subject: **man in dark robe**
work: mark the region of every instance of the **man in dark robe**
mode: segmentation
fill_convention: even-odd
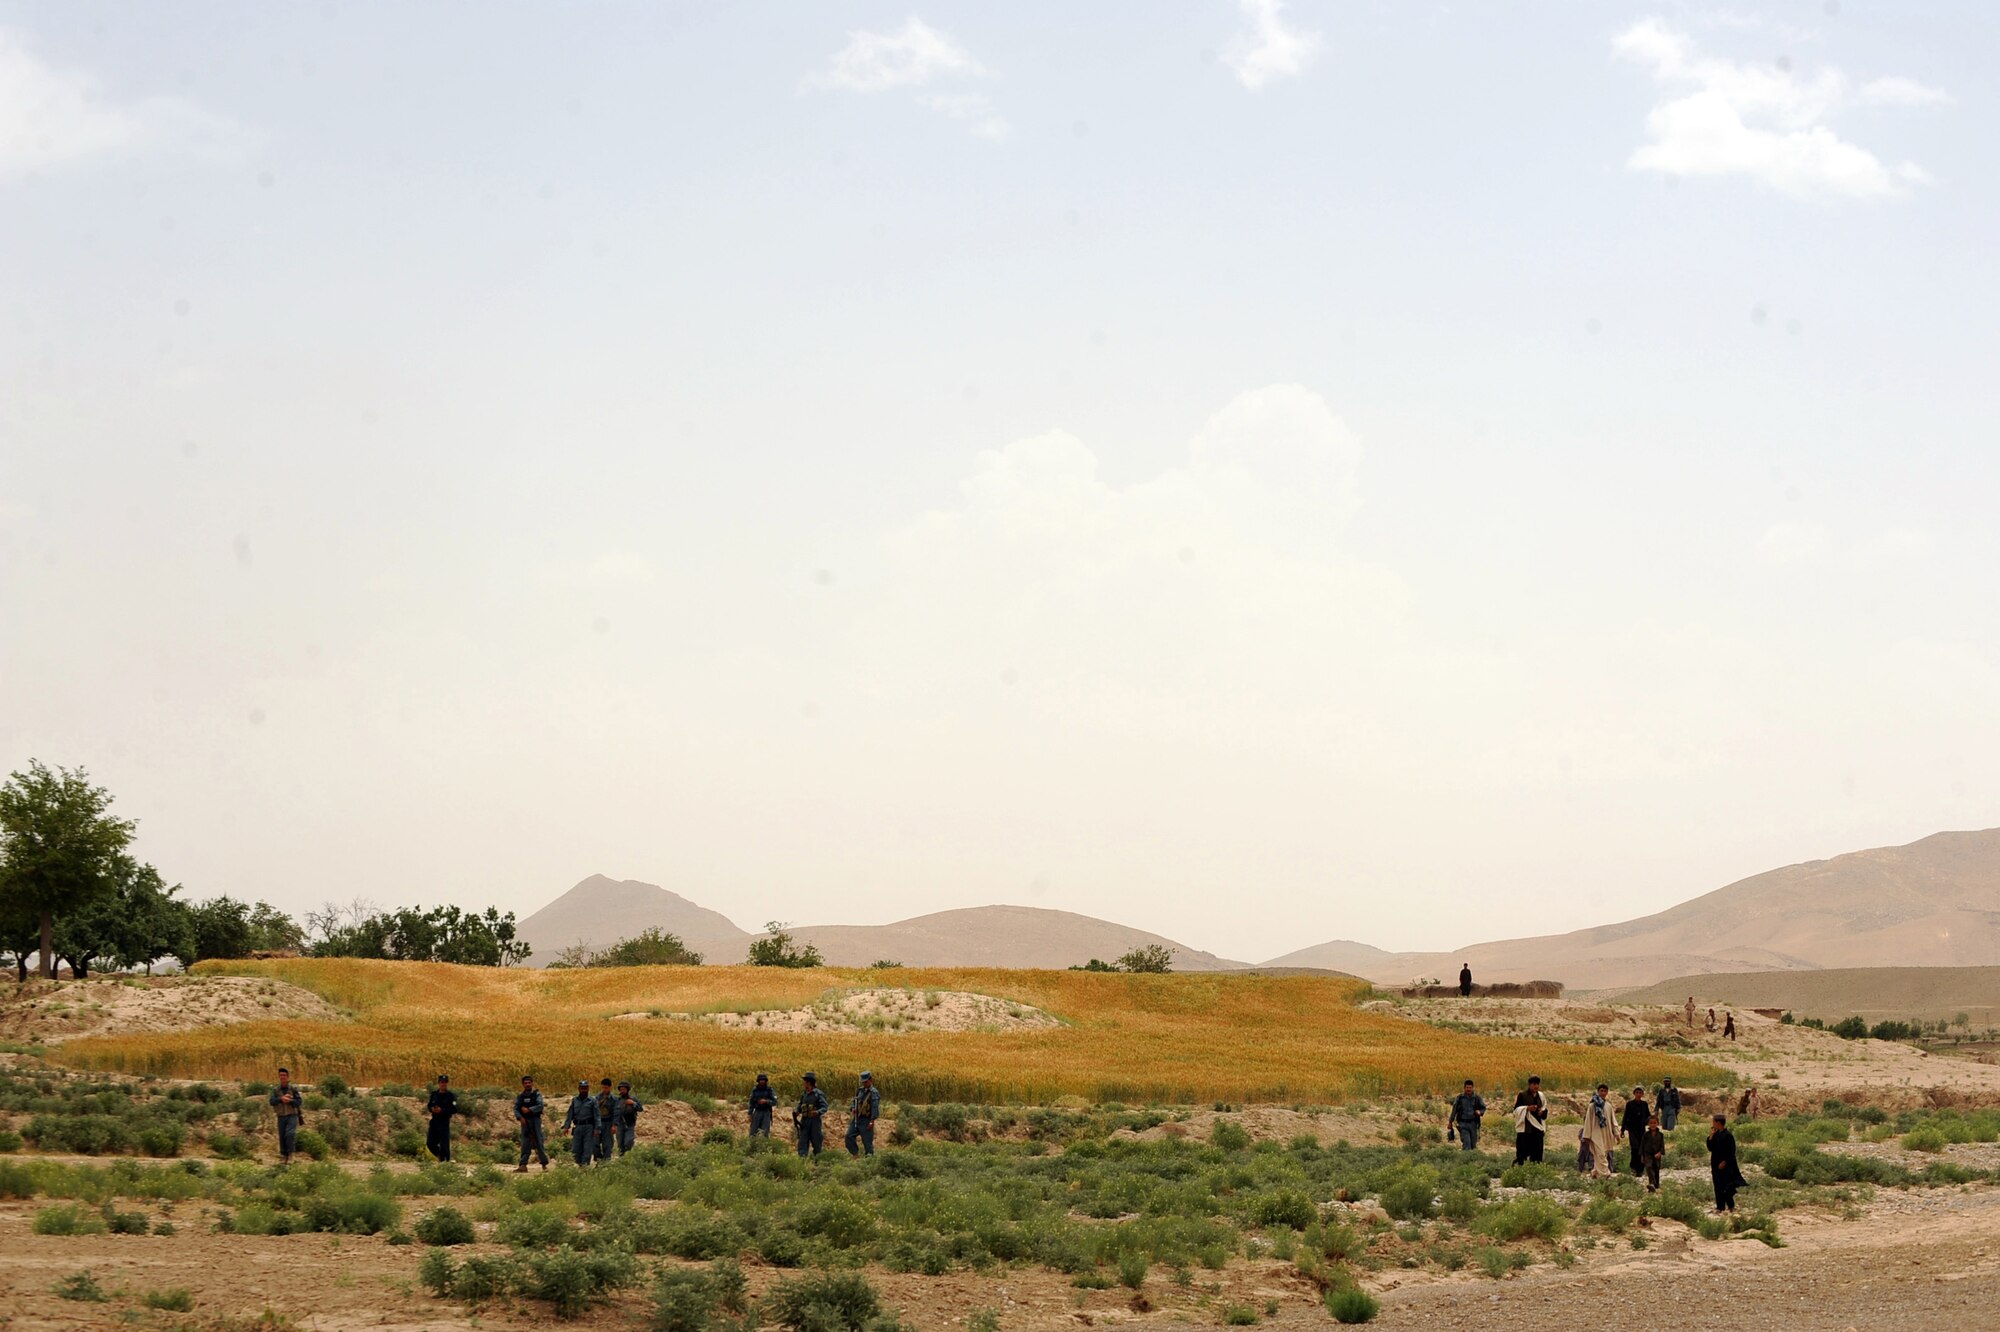
[[[1468,963],[1462,965],[1459,975],[1459,992],[1462,997],[1470,997],[1472,990],[1472,974]]]
[[[1547,1115],[1547,1101],[1541,1090],[1539,1076],[1529,1078],[1528,1088],[1517,1094],[1514,1109],[1516,1128],[1516,1153],[1514,1164],[1519,1165],[1530,1161],[1539,1163],[1543,1160]]]
[[[1644,1132],[1652,1120],[1652,1111],[1646,1100],[1643,1087],[1634,1087],[1631,1098],[1627,1101],[1622,1111],[1620,1125],[1622,1133],[1629,1139],[1630,1163],[1633,1175],[1639,1176],[1644,1174],[1644,1165],[1642,1152]]]
[[[1738,1161],[1736,1140],[1728,1128],[1725,1117],[1718,1114],[1712,1118],[1712,1129],[1707,1141],[1711,1160],[1711,1171],[1718,1213],[1734,1213],[1736,1192],[1746,1183]]]

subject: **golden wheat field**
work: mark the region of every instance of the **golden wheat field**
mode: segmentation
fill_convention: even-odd
[[[201,964],[203,973],[273,977],[314,991],[355,1016],[345,1022],[249,1022],[201,1030],[95,1037],[65,1042],[60,1058],[87,1067],[175,1077],[265,1078],[281,1062],[307,1082],[335,1072],[356,1083],[421,1082],[448,1070],[459,1086],[508,1084],[528,1072],[558,1091],[570,1078],[613,1074],[647,1088],[739,1094],[757,1070],[784,1077],[816,1068],[830,1093],[844,1092],[869,1067],[893,1100],[1038,1104],[1073,1095],[1094,1102],[1336,1102],[1363,1096],[1448,1092],[1469,1076],[1488,1089],[1510,1087],[1536,1072],[1555,1090],[1606,1081],[1625,1086],[1670,1074],[1689,1086],[1722,1081],[1719,1070],[1670,1055],[1469,1035],[1357,1008],[1366,985],[1340,978],[1209,973],[1149,975],[956,969],[868,971],[734,967],[525,970],[353,960],[294,960]],[[1061,1026],[1017,1031],[761,1031],[686,1020],[614,1021],[618,1014],[788,1009],[839,991],[884,986],[990,995],[1051,1013]]]

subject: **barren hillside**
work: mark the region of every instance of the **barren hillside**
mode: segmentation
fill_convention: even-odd
[[[1872,966],[1988,966],[2000,964],[2000,829],[1936,834],[1905,846],[1873,849],[1767,871],[1648,917],[1564,934],[1477,944],[1444,953],[1394,953],[1371,958],[1350,943],[1320,945],[1272,959],[1272,965],[1335,966],[1387,984],[1424,976],[1451,976],[1467,961],[1480,981],[1558,979],[1575,988],[1630,987],[1686,975]]]

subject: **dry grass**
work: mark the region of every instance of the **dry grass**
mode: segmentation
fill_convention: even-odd
[[[896,985],[989,994],[1039,1008],[1063,1020],[1057,1029],[1011,1032],[763,1032],[696,1022],[614,1022],[620,1012],[797,1008],[836,988],[881,985],[883,972],[722,967],[543,971],[343,960],[285,960],[202,965],[210,973],[270,976],[313,990],[356,1015],[352,1023],[256,1022],[202,1031],[80,1039],[61,1046],[62,1059],[90,1067],[175,1077],[264,1077],[284,1062],[308,1081],[335,1072],[362,1085],[390,1081],[421,1083],[448,1069],[459,1086],[508,1084],[527,1071],[559,1090],[571,1076],[615,1072],[645,1086],[736,1095],[759,1069],[782,1075],[817,1067],[835,1092],[872,1066],[890,1096],[900,1100],[1045,1103],[1064,1095],[1138,1102],[1331,1102],[1358,1096],[1446,1092],[1470,1076],[1490,1090],[1518,1084],[1532,1071],[1553,1087],[1628,1085],[1670,1074],[1690,1086],[1723,1080],[1713,1067],[1649,1052],[1512,1040],[1454,1032],[1357,1008],[1364,984],[1325,977],[1198,973],[1163,975],[913,968],[894,973]]]

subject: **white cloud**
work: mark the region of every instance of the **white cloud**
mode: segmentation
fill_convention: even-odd
[[[913,16],[898,30],[885,33],[850,31],[847,45],[833,55],[827,68],[806,77],[804,88],[870,94],[925,87],[940,82],[987,77],[987,71],[954,39]],[[955,120],[967,122],[972,134],[995,142],[1007,138],[1012,129],[983,93],[935,93],[919,97],[919,104]]]
[[[1815,559],[1825,552],[1828,544],[1827,534],[1822,528],[1810,523],[1785,521],[1772,525],[1762,536],[1758,544],[1758,555],[1767,563],[1780,566],[1801,564]]]
[[[1317,56],[1321,45],[1321,34],[1287,25],[1283,19],[1284,0],[1239,0],[1239,5],[1249,25],[1223,48],[1222,59],[1246,88],[1255,91],[1272,82],[1301,75]]]
[[[1841,138],[1826,122],[1851,104],[1920,105],[1941,101],[1944,95],[1906,78],[1880,78],[1855,91],[1842,71],[1828,66],[1806,79],[1783,65],[1732,61],[1702,54],[1690,37],[1648,18],[1621,33],[1612,43],[1616,55],[1648,68],[1661,87],[1675,90],[1653,107],[1646,120],[1647,139],[1628,160],[1630,168],[1677,176],[1747,176],[1792,196],[1886,197],[1904,193],[1909,185],[1930,180],[1914,162],[1890,166],[1868,150]]]
[[[990,98],[977,93],[927,95],[919,98],[921,104],[952,119],[970,122],[971,131],[977,136],[995,141],[1006,139],[1012,131],[1007,121],[993,110]]]
[[[241,148],[246,136],[238,126],[177,97],[151,97],[123,103],[115,99],[87,72],[55,67],[37,58],[15,34],[0,28],[0,182],[85,159],[162,148],[201,153],[229,153]]]
[[[886,33],[850,31],[847,45],[834,54],[827,68],[806,78],[806,87],[865,93],[877,93],[899,88],[924,86],[939,78],[976,77],[984,73],[977,61],[952,38],[913,16],[897,31]]]
[[[1863,85],[1860,91],[1860,99],[1864,104],[1888,106],[1926,106],[1949,104],[1952,100],[1948,93],[1908,78],[1891,76],[1874,79]]]

